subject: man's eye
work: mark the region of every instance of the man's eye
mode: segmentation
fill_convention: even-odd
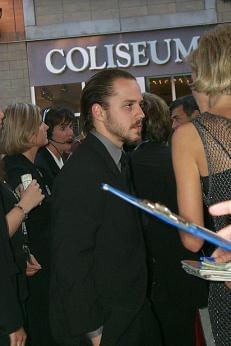
[[[131,109],[133,105],[134,104],[129,104],[125,105],[125,107]]]

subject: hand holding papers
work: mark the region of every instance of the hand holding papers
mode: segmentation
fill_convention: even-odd
[[[210,261],[204,261],[198,262],[200,261],[183,260],[182,262],[181,260],[182,266],[182,267],[187,273],[207,280],[218,281],[231,281],[231,263],[218,263]]]

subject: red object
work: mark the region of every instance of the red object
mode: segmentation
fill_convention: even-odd
[[[196,312],[195,323],[195,346],[206,346],[206,344],[202,327],[199,311]]]

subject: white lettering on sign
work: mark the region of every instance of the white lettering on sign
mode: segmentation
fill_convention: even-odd
[[[169,62],[173,57],[175,63],[182,63],[184,58],[198,45],[199,36],[193,36],[188,47],[185,47],[180,38],[166,39],[160,42],[156,40],[150,41],[135,42],[129,43],[107,44],[103,45],[103,48],[95,46],[79,47],[74,47],[65,53],[63,49],[53,49],[48,52],[46,56],[45,62],[47,70],[53,74],[62,74],[67,68],[74,72],[79,72],[87,70],[101,70],[107,68],[114,68],[118,67],[127,68],[131,66],[133,67],[146,66],[152,63],[159,65],[163,65]]]
[[[47,68],[51,73],[56,74],[60,74],[65,71],[66,65],[65,63],[61,68],[54,67],[51,61],[52,58],[55,53],[57,53],[64,57],[65,55],[63,49],[52,49],[46,56],[45,63]]]
[[[80,47],[74,47],[67,53],[66,60],[67,65],[69,69],[75,72],[79,72],[85,70],[89,65],[89,57],[88,53],[84,48]],[[82,66],[78,67],[74,64],[73,57],[74,53],[76,53],[75,56],[81,55],[80,56],[82,59]],[[77,64],[78,60],[76,59],[77,60],[76,64]],[[79,53],[81,54],[77,54],[77,52]]]
[[[140,58],[141,56],[145,57],[146,56],[146,52],[145,47],[146,49],[147,43],[145,42],[133,42],[135,43],[131,43],[131,45],[133,49],[133,55],[134,59],[133,66],[141,66],[148,65],[149,61],[149,59],[148,58],[142,62],[141,63]]]
[[[181,59],[184,58],[193,50],[197,48],[199,38],[201,37],[197,36],[196,36],[192,38],[191,43],[188,49],[188,52],[186,49],[179,38],[173,39],[176,45],[176,57],[175,61],[176,63],[184,61]],[[182,58],[180,58],[180,53],[181,55]]]
[[[170,45],[171,39],[165,39],[164,42],[166,42],[167,51],[167,55],[166,58],[162,60],[158,58],[158,50],[157,41],[148,41],[148,42],[150,46],[151,58],[154,63],[160,65],[165,64],[170,60],[171,56],[171,50]]]

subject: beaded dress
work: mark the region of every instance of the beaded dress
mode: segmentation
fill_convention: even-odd
[[[218,202],[231,199],[231,119],[221,116],[208,113],[204,113],[191,121],[193,123],[200,135],[204,148],[208,165],[209,176],[201,178],[204,201],[207,207]],[[209,299],[208,305],[214,339],[217,346],[231,346],[231,290],[222,282],[210,282]],[[216,231],[231,223],[231,218],[230,214],[225,216],[213,217],[214,231]]]

